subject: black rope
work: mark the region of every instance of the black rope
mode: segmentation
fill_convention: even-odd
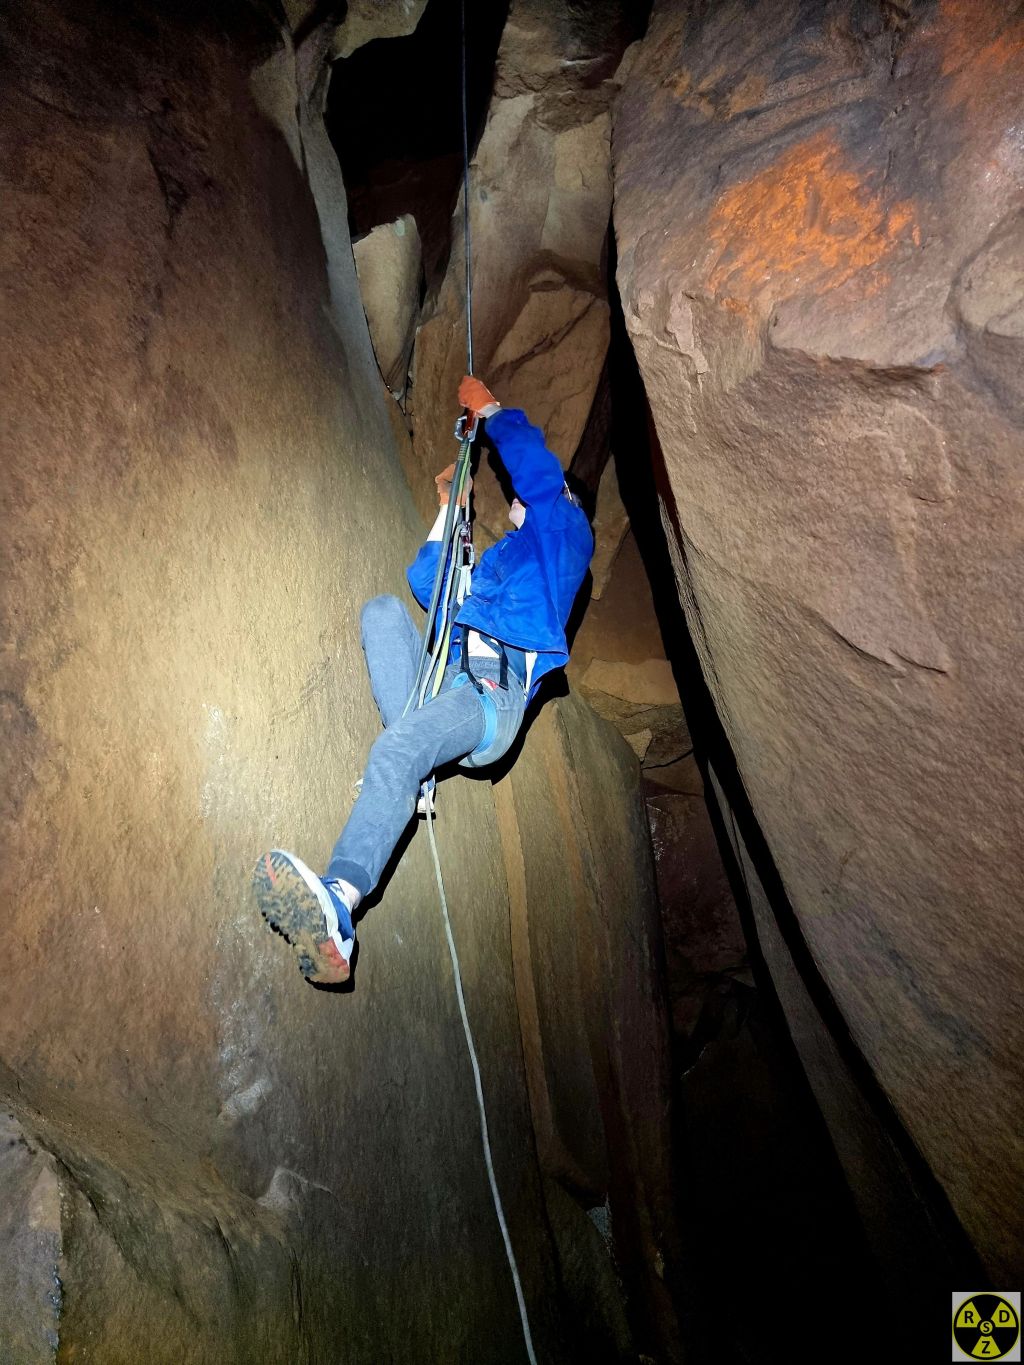
[[[472,318],[472,267],[469,192],[469,156],[467,100],[467,72],[465,0],[461,0],[461,101],[463,156],[463,211],[465,274],[467,373],[472,375],[474,371],[473,331]]]
[[[425,678],[432,672],[430,643],[435,630],[437,609],[441,602],[446,570],[450,558],[452,579],[457,577],[460,548],[456,541],[456,522],[468,518],[468,470],[471,440],[463,438],[455,469],[442,536],[440,554],[416,667],[415,683],[403,713],[419,705]],[[472,315],[472,266],[469,198],[469,157],[467,91],[467,57],[465,0],[461,0],[460,9],[461,43],[461,111],[463,154],[463,213],[465,273],[467,373],[472,374],[474,362]],[[457,490],[463,480],[466,486],[466,510],[458,508]],[[451,609],[450,595],[445,602],[445,620]],[[462,653],[467,653],[464,639],[461,643]],[[447,661],[439,660],[439,666],[443,669]]]

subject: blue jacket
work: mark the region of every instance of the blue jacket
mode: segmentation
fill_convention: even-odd
[[[564,495],[564,473],[556,457],[545,446],[543,434],[519,409],[502,408],[487,421],[487,430],[505,466],[517,496],[528,508],[523,527],[508,532],[481,556],[473,572],[472,589],[455,618],[458,625],[474,629],[518,649],[537,653],[530,696],[543,676],[569,661],[565,626],[593,554],[593,537],[585,513]],[[428,606],[441,547],[440,541],[427,541],[406,573],[413,594],[423,608]]]

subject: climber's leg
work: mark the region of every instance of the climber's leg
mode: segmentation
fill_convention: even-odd
[[[361,637],[373,694],[386,728],[405,712],[413,686],[420,654],[421,639],[405,605],[393,595],[381,595],[366,603],[361,614]],[[425,815],[427,802],[433,815],[435,779],[431,776],[427,783],[427,794],[418,798],[417,809]],[[358,794],[362,782],[361,778],[354,788]]]
[[[472,686],[446,687],[435,699],[399,718],[380,735],[372,748],[360,792],[323,878],[318,877],[295,855],[277,849],[263,856],[254,872],[253,885],[262,915],[291,943],[304,977],[319,984],[346,981],[355,937],[351,916],[361,899],[374,888],[414,810],[420,783],[436,768],[470,754],[483,740],[486,728],[484,704]],[[445,682],[450,684],[457,670],[450,666]]]
[[[420,784],[437,768],[471,753],[483,738],[485,726],[484,704],[472,686],[453,689],[446,688],[421,708],[397,719],[376,741],[370,753],[360,794],[334,849],[324,880],[342,880],[354,887],[362,898],[372,891],[415,809]]]
[[[361,638],[373,694],[385,726],[390,726],[401,717],[414,684],[416,667],[420,648],[420,637],[405,605],[394,595],[381,595],[370,600],[364,605],[361,615]]]

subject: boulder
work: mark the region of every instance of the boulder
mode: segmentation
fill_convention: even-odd
[[[641,663],[592,659],[578,683],[581,692],[599,714],[616,726],[632,745],[646,768],[676,762],[693,748],[669,660],[654,657]]]
[[[640,663],[594,659],[590,664],[584,677],[583,684],[593,690],[601,691],[642,707],[657,707],[678,704],[678,695],[671,664],[665,658],[653,658]]]
[[[399,399],[404,395],[418,312],[422,267],[420,241],[414,218],[407,214],[390,223],[380,224],[352,245],[361,296],[378,365],[388,389]]]
[[[832,1123],[853,1112],[847,1096],[862,1085],[879,1124],[898,1116],[892,1141],[936,1176],[935,1210],[947,1199],[994,1281],[1011,1283],[1024,1255],[1014,1191],[1024,1179],[1017,1107],[1023,1016],[1013,1007],[1021,957],[1022,662],[1024,413],[1020,188],[1024,31],[1019,14],[995,0],[917,7],[736,0],[700,7],[663,0],[635,57],[616,116],[614,156],[619,289],[664,456],[664,516],[694,642],[739,772],[723,783],[727,805],[748,794],[760,829],[746,827],[775,915],[791,902],[796,924],[771,930],[770,960],[794,1027]],[[843,1022],[828,1054],[804,1021],[808,999],[793,993],[800,972],[813,978],[810,1001],[835,1000]],[[882,1139],[842,1145],[852,1183],[870,1187],[863,1153],[882,1151]],[[837,1047],[853,1078],[828,1077]],[[781,882],[764,872],[770,854]]]

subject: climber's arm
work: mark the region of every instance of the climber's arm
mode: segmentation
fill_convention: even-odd
[[[517,496],[530,508],[536,510],[553,505],[562,494],[565,480],[564,472],[556,456],[546,447],[543,432],[531,424],[521,409],[501,408],[487,422],[487,430],[508,473]]]
[[[440,551],[440,531],[436,524],[427,540],[421,547],[415,560],[408,567],[406,573],[408,583],[415,599],[424,610],[428,609]],[[444,514],[443,510],[438,519],[443,527]]]
[[[564,473],[558,460],[546,446],[542,430],[530,424],[522,410],[502,407],[482,382],[468,375],[460,384],[459,399],[466,408],[486,419],[488,435],[492,438],[513,485],[516,494],[523,503],[535,510],[554,505],[564,488]]]

